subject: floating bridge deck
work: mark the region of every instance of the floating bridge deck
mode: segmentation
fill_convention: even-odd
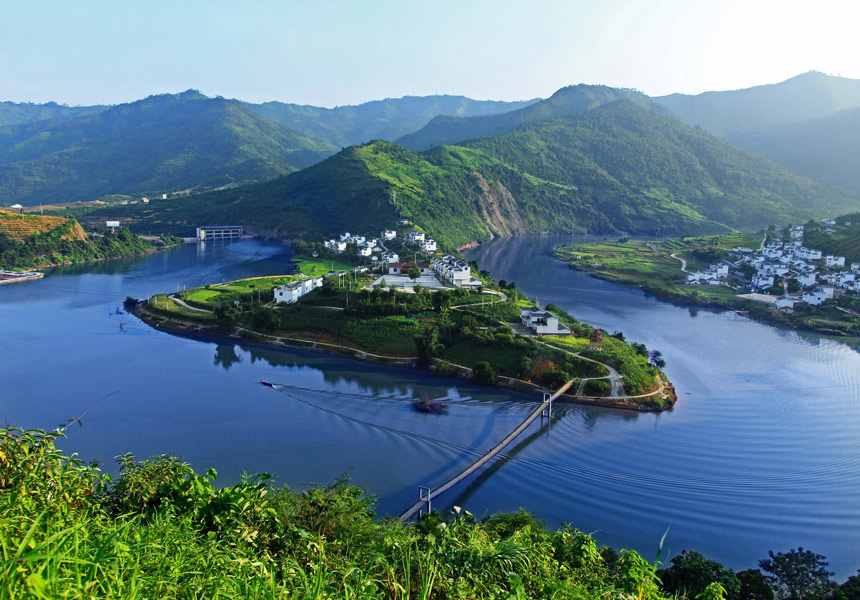
[[[535,421],[541,415],[551,416],[552,401],[567,391],[573,385],[573,380],[566,383],[551,395],[547,395],[537,408],[532,412],[514,429],[494,446],[469,465],[443,483],[433,488],[423,487],[419,489],[419,498],[398,517],[401,521],[407,521],[424,509],[431,507],[431,501],[467,478],[491,460]]]

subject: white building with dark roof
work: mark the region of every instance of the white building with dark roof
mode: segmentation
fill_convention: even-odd
[[[537,335],[569,335],[571,332],[570,328],[560,323],[556,316],[536,306],[530,307],[523,307],[520,311],[522,323]]]

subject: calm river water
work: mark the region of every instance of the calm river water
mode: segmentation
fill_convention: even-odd
[[[534,426],[493,465],[440,503],[461,505],[478,515],[525,506],[553,525],[568,521],[614,547],[633,546],[652,559],[665,529],[669,553],[693,548],[737,568],[751,567],[770,550],[801,545],[827,555],[842,579],[860,565],[860,354],[842,344],[808,339],[727,313],[691,310],[646,297],[641,292],[588,278],[549,258],[548,249],[570,238],[535,237],[500,240],[471,253],[496,277],[516,281],[519,289],[548,303],[553,301],[584,320],[661,350],[681,398],[673,412],[653,415],[562,405],[549,429]],[[195,341],[154,331],[128,315],[111,314],[127,295],[139,297],[225,279],[286,272],[290,253],[282,246],[250,241],[223,246],[188,246],[143,258],[61,270],[39,281],[0,287],[0,423],[48,429],[87,410],[82,427],[70,429],[66,448],[113,471],[113,457],[128,450],[141,457],[165,453],[182,456],[200,470],[214,465],[222,482],[236,481],[243,472],[270,472],[290,487],[329,482],[345,473],[377,497],[380,513],[397,513],[417,495],[417,485],[431,485],[459,468],[510,430],[530,409],[534,399],[408,370],[384,368],[317,354]],[[408,403],[425,394],[449,402],[450,416],[413,413]],[[285,393],[258,385],[262,378],[289,386]]]

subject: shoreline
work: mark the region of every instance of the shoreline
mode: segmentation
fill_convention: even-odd
[[[40,279],[51,274],[47,272],[53,269],[102,262],[106,261],[145,256],[180,246],[184,242],[178,242],[170,245],[156,246],[144,252],[120,256],[116,256],[106,257],[89,260],[68,262],[64,263],[51,263],[32,267],[27,270],[45,270],[41,277],[24,278],[6,281],[0,281],[0,284]]]
[[[587,269],[557,257],[553,254],[553,258],[566,265],[571,269],[599,280],[617,284],[630,288],[634,288],[653,295],[662,301],[681,307],[733,312],[748,319],[775,326],[806,336],[813,336],[839,342],[851,346],[860,346],[860,336],[840,336],[828,331],[797,327],[785,321],[769,317],[765,314],[753,314],[749,309],[762,304],[751,300],[735,299],[726,304],[715,302],[694,302],[684,298],[677,298],[660,290],[638,282],[628,281],[624,279],[604,272]]]
[[[380,355],[350,347],[310,340],[262,334],[238,327],[233,333],[227,333],[215,327],[202,324],[191,325],[176,318],[148,312],[141,303],[128,311],[151,328],[170,334],[202,341],[256,344],[263,347],[276,350],[284,348],[330,355],[385,366],[412,369],[419,369],[435,374],[438,364],[422,367],[417,363],[417,357],[397,357]],[[564,394],[555,401],[588,406],[651,413],[669,412],[674,406],[674,401],[665,406],[658,408],[633,403],[623,397],[619,398],[579,396]],[[456,364],[456,372],[444,376],[467,381],[474,384],[511,390],[530,395],[542,395],[553,391],[534,384],[510,377],[499,376],[495,384],[479,384],[471,378],[471,369]],[[673,384],[660,382],[662,387],[644,396],[652,395],[667,390],[672,397],[677,398]],[[240,335],[239,330],[247,331],[258,338]],[[183,323],[188,327],[169,325],[164,321],[171,321],[178,324]],[[455,365],[441,359],[435,361]]]

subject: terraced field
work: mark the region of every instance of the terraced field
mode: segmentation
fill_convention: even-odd
[[[24,214],[13,213],[9,211],[0,210],[0,234],[4,234],[14,241],[19,242],[34,234],[46,232],[64,224],[69,220],[61,217]],[[86,241],[88,236],[78,224],[67,239]]]

